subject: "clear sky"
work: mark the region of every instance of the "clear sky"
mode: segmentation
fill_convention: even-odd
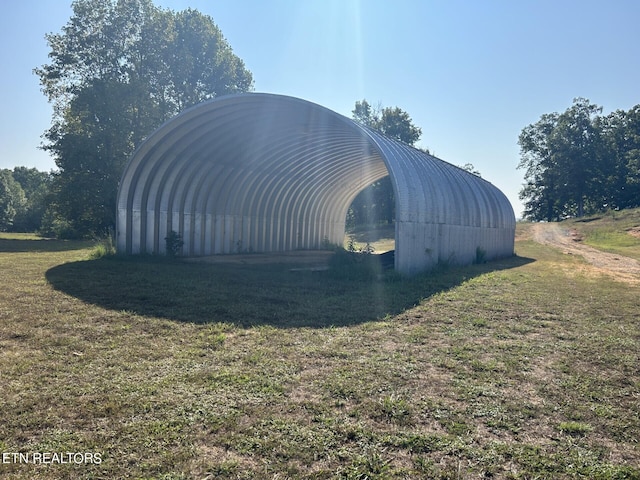
[[[191,7],[211,16],[253,75],[257,92],[279,93],[307,99],[350,117],[355,101],[366,98],[370,103],[403,108],[424,132],[420,144],[445,161],[459,165],[470,163],[508,196],[518,217],[523,208],[518,196],[523,180],[523,171],[515,169],[520,159],[517,139],[522,128],[537,121],[542,114],[565,111],[576,97],[584,97],[603,108],[605,114],[617,109],[627,110],[640,103],[640,1],[632,0],[348,0],[155,0],[156,5],[177,10]],[[38,148],[42,134],[50,125],[51,109],[32,70],[47,62],[48,47],[43,35],[60,31],[72,15],[69,0],[6,0],[0,20],[0,103],[0,169],[22,165],[48,171],[56,167],[52,159]]]

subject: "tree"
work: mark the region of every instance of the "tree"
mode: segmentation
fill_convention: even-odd
[[[599,132],[596,126],[596,116],[602,112],[602,108],[582,98],[577,98],[571,107],[558,117],[558,121],[549,138],[552,160],[559,172],[562,183],[561,200],[567,213],[580,217],[585,214],[585,204],[592,212],[600,207],[599,197],[602,193],[600,184],[603,172],[599,170],[600,150],[600,143]]]
[[[353,119],[365,126],[377,130],[394,139],[412,146],[419,140],[422,133],[421,129],[413,124],[412,120],[408,113],[397,107],[372,107],[367,100],[355,101],[355,107],[352,113]],[[347,225],[351,227],[367,224],[392,223],[395,217],[395,199],[392,185],[389,177],[387,176],[361,191],[352,203],[347,216]]]
[[[376,128],[386,135],[390,137],[412,146],[420,139],[422,132],[420,128],[413,125],[412,120],[408,113],[397,107],[387,107],[382,109],[379,121]]]
[[[604,158],[598,122],[598,115],[603,109],[583,98],[576,98],[571,107],[561,114],[546,114],[536,123],[524,128],[518,140],[521,150],[521,160],[518,167],[526,169],[525,176],[526,183],[520,193],[520,198],[525,200],[525,216],[532,219],[551,221],[573,216],[579,216],[602,208],[602,199],[604,192],[602,159]]]
[[[370,105],[366,99],[361,100],[363,101],[356,101],[354,109],[352,112],[352,118],[359,123],[365,126],[372,128],[376,128],[379,121],[380,113],[381,107],[375,108]]]
[[[623,188],[626,192],[621,195],[620,204],[625,208],[640,207],[640,105],[636,105],[633,109],[629,110],[626,114],[624,129],[625,133],[624,137],[625,141],[624,146],[619,150],[624,153],[619,160],[624,166],[625,184]]]
[[[481,177],[481,175],[480,171],[476,169],[474,165],[470,163],[467,163],[459,167],[462,169],[479,177]]]
[[[0,172],[0,231],[12,230],[16,216],[22,213],[26,204],[24,193],[19,183],[14,180],[11,170],[3,169]]]
[[[604,179],[607,189],[605,201],[609,208],[628,208],[640,206],[640,104],[628,111],[618,110],[604,117],[599,118],[598,127],[601,131],[601,136],[603,144],[605,163],[603,167],[608,173]]]
[[[35,168],[19,167],[15,167],[12,173],[13,178],[21,187],[24,193],[25,199],[25,208],[20,212],[16,216],[12,230],[27,232],[34,232],[40,230],[43,217],[48,205],[48,199],[52,177],[49,173],[39,171]]]
[[[354,110],[352,112],[352,118],[363,125],[379,131],[389,137],[407,144],[413,146],[418,142],[421,136],[422,132],[420,128],[415,126],[411,118],[408,113],[398,107],[374,108],[364,99],[361,101],[356,101]]]
[[[66,221],[68,231],[77,235],[97,234],[114,225],[118,181],[128,158],[145,137],[166,120],[188,107],[220,95],[249,91],[252,87],[252,75],[232,50],[211,18],[191,9],[178,13],[157,8],[148,0],[77,0],[72,3],[73,15],[61,33],[47,35],[51,62],[34,71],[40,78],[43,91],[53,105],[53,119],[51,128],[45,132],[45,149],[53,155],[59,170],[54,177],[53,189],[55,216]]]
[[[519,137],[521,159],[518,168],[525,169],[525,183],[519,197],[525,201],[525,216],[533,220],[556,220],[616,208],[627,208],[640,205],[640,104],[627,112],[620,110],[601,117],[602,108],[583,98],[576,98],[571,107],[561,114],[555,113],[543,115],[538,122],[524,128]]]

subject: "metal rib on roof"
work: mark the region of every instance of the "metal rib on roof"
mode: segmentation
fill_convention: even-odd
[[[117,241],[118,250],[126,253],[164,253],[167,232],[176,231],[185,239],[183,255],[231,254],[242,251],[265,252],[320,248],[326,241],[343,244],[347,208],[361,189],[390,174],[396,197],[396,269],[409,273],[425,269],[444,259],[468,264],[479,248],[490,258],[512,255],[515,221],[512,208],[504,195],[489,182],[425,153],[386,137],[328,109],[300,99],[272,94],[242,94],[217,99],[197,105],[170,120],[149,136],[132,156],[123,174],[118,194]]]

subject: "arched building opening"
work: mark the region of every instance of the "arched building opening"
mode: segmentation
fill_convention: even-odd
[[[345,223],[347,234],[346,243],[355,241],[357,247],[362,248],[369,246],[374,249],[375,253],[382,253],[395,249],[395,197],[390,176],[388,175],[366,187],[358,193],[347,210],[347,215]]]
[[[404,273],[412,273],[430,268],[444,259],[462,264],[471,263],[480,248],[487,259],[513,255],[515,218],[508,200],[497,188],[484,180],[432,156],[388,138],[328,109],[300,99],[272,94],[241,94],[217,99],[197,105],[170,120],[148,137],[133,155],[123,174],[118,194],[117,247],[119,252],[129,254],[165,252],[164,239],[171,230],[180,233],[184,241],[183,255],[199,256],[245,252],[278,252],[301,249],[318,249],[327,243],[343,244],[347,209],[360,190],[388,175],[394,189],[396,217],[395,236],[395,268]]]

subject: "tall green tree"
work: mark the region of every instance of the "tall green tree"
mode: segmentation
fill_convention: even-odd
[[[53,186],[55,215],[66,222],[69,231],[78,235],[96,234],[114,225],[118,181],[127,160],[143,139],[166,120],[188,107],[220,95],[249,91],[253,84],[252,75],[233,51],[211,18],[191,9],[180,12],[160,9],[149,0],[77,0],[72,3],[73,15],[61,33],[47,35],[50,62],[34,71],[40,78],[42,89],[53,105],[53,119],[51,128],[45,132],[45,149],[54,156],[58,169]]]
[[[600,146],[600,133],[596,125],[596,119],[603,109],[583,98],[574,99],[573,105],[558,117],[557,122],[549,137],[552,162],[557,167],[562,184],[560,192],[560,200],[568,215],[582,217],[585,213],[585,205],[590,212],[598,209],[602,192],[602,172],[600,168],[601,151]]]
[[[620,110],[605,116],[601,115],[602,109],[583,98],[577,98],[569,108],[561,114],[555,113],[543,115],[539,121],[524,128],[519,137],[521,159],[518,168],[525,169],[525,182],[519,197],[525,201],[525,217],[535,220],[555,220],[587,214],[613,208],[626,208],[640,205],[640,104],[627,112]]]
[[[22,189],[25,197],[25,206],[15,217],[12,230],[26,232],[35,232],[40,230],[43,216],[48,206],[49,200],[49,195],[52,178],[50,174],[46,172],[41,172],[34,168],[20,166],[13,169],[12,176]]]
[[[0,172],[0,231],[12,230],[16,217],[23,213],[26,206],[26,200],[23,189],[18,182],[14,179],[11,171],[3,168]]]
[[[619,161],[624,165],[625,179],[625,191],[621,198],[620,204],[625,208],[636,207],[640,206],[640,105],[637,105],[627,112],[624,126],[625,136],[624,148],[620,150],[624,152]]]
[[[599,119],[599,125],[606,162],[603,166],[606,170],[607,174],[604,179],[606,187],[605,203],[610,208],[627,208],[640,206],[640,104],[626,112],[621,109]]]
[[[352,110],[352,118],[359,123],[370,128],[376,128],[379,121],[381,106],[373,107],[365,98],[361,101],[356,101],[355,104],[354,110]]]
[[[354,109],[352,112],[352,118],[363,125],[372,128],[381,132],[389,137],[407,144],[413,146],[419,141],[422,134],[422,130],[413,124],[413,121],[407,112],[397,107],[373,107],[365,98],[361,101],[356,101]]]

